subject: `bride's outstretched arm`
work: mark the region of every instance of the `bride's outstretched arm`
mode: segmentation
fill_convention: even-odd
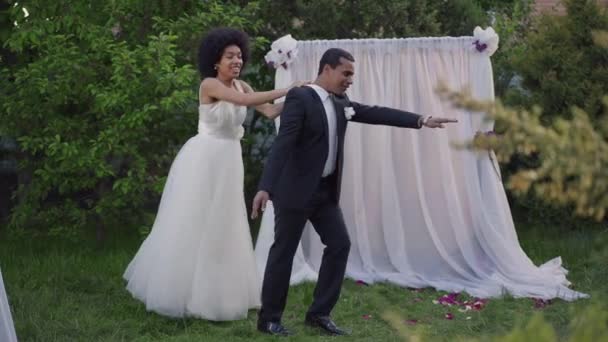
[[[266,103],[259,105],[255,106],[255,109],[261,113],[266,117],[270,119],[274,119],[279,116],[283,108],[283,102],[279,103]],[[246,93],[253,93],[255,92],[251,86],[244,81],[240,80]]]
[[[222,100],[243,106],[255,106],[264,104],[281,97],[285,95],[290,88],[277,89],[275,90],[259,92],[244,93],[228,87],[217,79],[212,77],[203,79],[200,89],[200,99],[213,99]]]

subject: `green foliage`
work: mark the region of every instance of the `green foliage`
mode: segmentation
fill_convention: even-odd
[[[595,303],[581,310],[570,323],[568,338],[564,341],[573,342],[587,342],[604,341],[608,340],[608,309],[603,304]],[[540,342],[552,342],[559,341],[554,327],[541,315],[537,314],[523,326],[516,327],[506,335],[493,339],[497,342],[539,341]]]
[[[544,320],[540,314],[535,314],[532,318],[524,327],[517,327],[515,328],[505,336],[500,337],[495,339],[496,342],[511,342],[528,341],[549,342],[553,342],[557,340],[555,332],[552,326]]]
[[[504,98],[506,94],[513,86],[519,76],[518,72],[514,66],[513,58],[522,55],[526,48],[525,40],[530,29],[532,4],[532,0],[518,0],[510,3],[506,2],[503,5],[495,4],[493,8],[489,10],[494,17],[492,26],[500,37],[500,46],[498,51],[492,57],[492,62],[494,73],[494,80],[495,92],[497,96]]]
[[[485,27],[489,25],[490,19],[488,14],[477,1],[471,0],[445,0],[439,2],[438,11],[438,18],[445,35],[456,36],[469,36],[473,34],[473,30],[477,26]]]
[[[544,126],[554,126],[557,118],[572,118],[576,107],[585,111],[595,126],[602,122],[603,111],[601,103],[608,85],[608,50],[593,44],[595,31],[608,29],[608,16],[604,9],[600,9],[594,1],[566,1],[567,15],[563,16],[545,15],[530,17],[530,2],[515,3],[509,15],[498,12],[494,26],[501,39],[500,51],[492,57],[495,74],[496,93],[509,106],[520,108],[530,108],[540,105],[539,123]],[[580,205],[574,203],[589,200],[584,198],[574,199],[578,195],[565,189],[580,185],[578,176],[561,176],[561,173],[571,174],[573,168],[567,167],[564,172],[554,171],[554,175],[565,182],[559,190],[534,191],[515,198],[515,207],[527,209],[527,215],[536,215],[567,218],[572,209],[582,211]],[[526,182],[520,182],[526,170],[544,170],[549,165],[542,166],[541,158],[545,158],[544,164],[551,156],[540,156],[536,150],[524,153],[504,154],[503,176],[519,183],[521,190],[526,189]],[[497,120],[495,130],[501,133],[519,129],[508,125],[506,121]],[[552,151],[563,156],[571,152],[584,153],[581,149]],[[565,160],[550,167],[556,170],[570,163]],[[596,150],[591,146],[592,152],[583,158],[594,158]],[[541,175],[537,175],[539,185],[546,182]],[[601,130],[596,130],[596,134],[608,138]],[[522,139],[524,145],[529,143],[530,139]],[[553,192],[552,196],[544,198],[547,192]],[[560,139],[569,139],[567,135],[560,135]],[[585,191],[586,184],[578,191]],[[584,162],[597,163],[590,159]],[[549,144],[546,140],[538,144]],[[591,172],[596,177],[602,175]],[[517,116],[520,121],[526,118]],[[595,40],[602,40],[599,35]],[[546,201],[553,201],[548,206]],[[551,147],[541,147],[545,150]]]
[[[514,89],[506,100],[508,104],[529,106],[538,105],[543,109],[542,119],[545,123],[556,117],[572,117],[572,106],[579,107],[589,114],[592,120],[596,120],[602,113],[602,97],[605,95],[608,83],[608,50],[594,44],[592,33],[597,30],[608,31],[608,14],[605,9],[601,9],[594,0],[566,0],[565,4],[568,14],[564,16],[542,15],[534,25],[534,29],[525,39],[525,49],[513,57],[514,70],[522,77],[523,90]]]
[[[516,154],[527,156],[534,155],[539,165],[519,169],[509,177],[507,186],[517,194],[525,194],[530,190],[545,201],[561,205],[574,205],[577,214],[601,220],[608,214],[608,132],[608,114],[595,121],[591,121],[590,116],[580,109],[574,107],[572,119],[557,118],[551,125],[546,126],[541,123],[541,110],[537,107],[529,110],[504,107],[500,101],[493,103],[479,103],[466,94],[452,92],[442,87],[439,91],[447,98],[462,107],[486,113],[493,119],[502,124],[506,129],[502,135],[485,136],[481,135],[472,142],[473,147],[485,149],[490,148],[496,151],[499,160],[506,161]],[[608,97],[605,102],[608,112]]]
[[[290,33],[297,39],[336,39],[381,38],[434,36],[452,35],[450,36],[471,35],[475,26],[486,26],[492,21],[492,13],[510,13],[521,0],[497,1],[489,0],[445,0],[441,1],[415,0],[360,0],[356,1],[328,0],[260,0],[262,21],[267,23],[262,32],[271,39]],[[247,1],[234,1],[241,4]],[[278,10],[282,15],[275,15]]]
[[[28,17],[24,18],[20,3],[10,9],[11,21],[17,22],[4,46],[17,57],[10,67],[3,65],[1,71],[0,135],[15,137],[19,145],[20,174],[25,181],[20,184],[17,194],[17,204],[11,217],[10,226],[15,229],[30,227],[45,228],[54,234],[76,234],[85,227],[129,226],[143,224],[145,207],[155,207],[171,161],[188,137],[196,134],[198,77],[193,64],[199,37],[209,28],[224,25],[256,30],[255,4],[243,8],[214,1],[185,1],[175,4],[168,1],[148,1],[132,0],[103,2],[75,1],[31,1],[27,3]]]
[[[440,27],[436,17],[436,9],[433,1],[423,0],[364,0],[354,1],[332,0],[262,0],[259,1],[263,20],[266,24],[264,35],[273,38],[290,33],[297,39],[341,39],[425,36],[440,34]],[[279,10],[281,15],[276,15]]]

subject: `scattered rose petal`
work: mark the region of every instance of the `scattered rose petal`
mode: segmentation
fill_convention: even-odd
[[[405,323],[410,325],[414,325],[418,323],[418,320],[416,319],[408,319],[410,320],[406,320]]]
[[[444,318],[448,320],[452,320],[454,317],[452,313],[446,313],[444,317]]]
[[[460,294],[458,293],[450,293],[439,298],[438,302],[443,305],[451,306],[454,305],[460,305],[460,303],[457,299]]]
[[[372,316],[368,314],[364,314],[363,316],[362,314],[362,318],[365,320],[368,320],[372,318]]]
[[[357,280],[356,283],[356,285],[363,286],[368,286],[369,284],[361,280]]]
[[[553,302],[549,299],[550,300],[544,300],[540,298],[531,298],[534,302],[534,308],[537,309],[543,309],[547,306],[551,304]]]
[[[478,311],[483,309],[488,301],[487,299],[474,298],[473,300],[469,300],[461,301],[458,300],[460,293],[455,292],[444,295],[433,301],[434,304],[439,304],[450,307],[454,306],[459,307],[458,310],[460,312],[464,312],[472,310]]]
[[[485,299],[475,299],[474,303],[473,304],[473,309],[477,310],[478,311],[484,308],[487,302],[487,300]]]

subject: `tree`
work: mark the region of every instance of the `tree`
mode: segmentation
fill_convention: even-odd
[[[428,36],[440,34],[439,24],[436,19],[436,11],[433,1],[423,0],[361,0],[353,1],[331,0],[279,0],[260,0],[260,14],[265,25],[262,31],[263,35],[272,39],[290,33],[297,39],[343,39]],[[236,1],[242,4],[247,1]],[[282,15],[276,15],[278,10]]]
[[[583,109],[595,120],[602,114],[602,100],[608,84],[608,51],[593,43],[592,32],[599,30],[608,30],[608,15],[605,10],[600,8],[594,0],[566,0],[565,4],[567,15],[563,16],[541,15],[530,33],[524,41],[525,48],[513,58],[514,71],[522,77],[521,89],[513,88],[504,100],[509,104],[530,107],[533,103],[543,108],[542,120],[548,124],[555,117],[572,117],[571,107],[576,106]]]
[[[591,120],[589,114],[578,108],[572,108],[572,119],[557,118],[548,126],[541,122],[541,111],[537,106],[531,110],[523,109],[515,109],[503,106],[500,101],[493,103],[479,103],[466,94],[451,92],[444,88],[440,90],[443,95],[461,107],[478,112],[488,113],[489,117],[501,123],[506,129],[500,136],[480,134],[469,146],[482,149],[493,149],[501,162],[507,161],[516,154],[529,155],[534,154],[537,161],[536,165],[521,168],[508,177],[507,187],[519,195],[523,195],[530,191],[534,192],[536,196],[546,202],[561,205],[573,205],[578,215],[593,218],[601,222],[608,214],[608,138],[608,115],[603,116],[597,121]],[[608,113],[608,95],[604,99],[606,114]]]
[[[3,100],[0,106],[0,136],[15,137],[19,147],[20,182],[17,194],[19,199],[11,216],[10,225],[14,230],[32,227],[44,228],[55,234],[77,234],[87,227],[97,227],[97,236],[101,240],[107,227],[128,227],[151,224],[144,216],[146,206],[154,209],[170,163],[179,147],[196,131],[198,77],[193,64],[199,37],[212,26],[228,26],[255,30],[258,24],[255,18],[255,4],[241,7],[216,1],[187,0],[178,2],[133,0],[100,2],[78,1],[31,1],[27,3],[28,18],[24,17],[21,4],[15,4],[10,10],[10,22],[16,22],[4,46],[17,58],[10,67],[4,64],[1,69],[0,90]],[[260,47],[257,39],[254,48]]]
[[[441,24],[442,31],[444,31],[444,35],[455,36],[471,36],[476,26],[480,26],[484,27],[489,25],[490,20],[490,16],[487,10],[484,10],[478,2],[474,0],[445,0],[439,2],[437,7],[438,15],[438,19]]]

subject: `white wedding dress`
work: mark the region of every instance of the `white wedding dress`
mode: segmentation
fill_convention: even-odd
[[[144,302],[148,310],[172,317],[192,316],[215,321],[237,320],[246,318],[249,309],[260,307],[260,280],[257,271],[244,199],[244,174],[240,141],[244,131],[242,124],[246,116],[246,108],[224,101],[218,101],[211,104],[200,104],[198,134],[187,141],[178,154],[170,170],[152,230],[125,271],[124,277],[128,282],[127,288],[133,296]],[[242,88],[235,82],[237,89],[242,92]]]
[[[0,342],[16,342],[17,340],[13,322],[9,304],[5,290],[2,275],[0,271]]]

